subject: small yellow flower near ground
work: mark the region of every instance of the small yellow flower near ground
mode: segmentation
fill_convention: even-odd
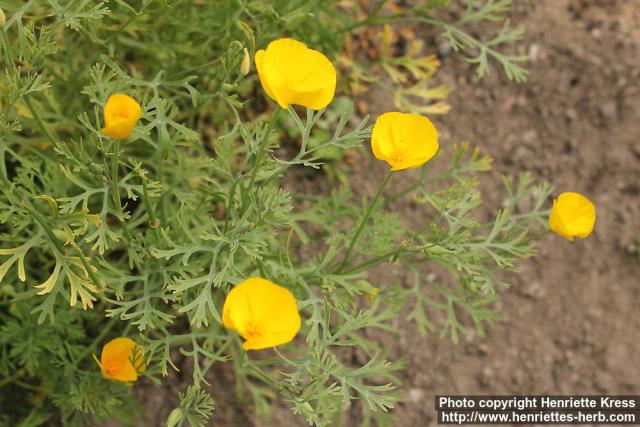
[[[419,167],[431,159],[437,152],[439,148],[438,133],[433,123],[426,117],[415,114],[395,112],[387,112],[378,117],[373,128],[371,144],[375,158],[385,161],[391,166],[392,171]]]
[[[278,103],[282,108],[286,109],[292,104],[299,105],[316,110],[326,107],[333,99],[336,86],[336,69],[326,56],[298,41],[290,38],[283,38],[271,42],[266,49],[257,51],[255,55],[255,62],[261,84],[268,96]]]
[[[140,104],[133,98],[125,94],[113,94],[108,99],[104,109],[104,115],[105,127],[100,131],[104,134],[116,140],[124,140],[130,135],[139,119],[142,117],[142,110]]]
[[[120,337],[112,340],[103,346],[100,362],[94,355],[94,358],[100,367],[102,372],[103,376],[109,379],[126,382],[136,381],[138,377],[145,370],[146,365],[142,357],[142,347],[130,338]],[[132,362],[135,353],[137,359],[135,368]]]
[[[236,331],[246,340],[243,344],[244,350],[256,350],[272,347],[290,342],[300,329],[301,320],[293,294],[287,289],[262,278],[249,278],[234,287],[228,294],[223,306],[222,320],[225,327]]]
[[[593,230],[596,219],[596,212],[595,205],[587,198],[579,193],[571,192],[564,192],[555,200],[549,218],[549,226],[551,230],[571,241],[576,237],[585,238],[590,235]]]

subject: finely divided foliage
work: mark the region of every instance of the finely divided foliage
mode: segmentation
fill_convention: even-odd
[[[499,61],[509,77],[521,81],[527,74],[517,63],[525,58],[500,53],[497,46],[522,36],[504,18],[511,1],[469,2],[465,15],[456,21],[444,21],[446,1],[430,1],[398,15],[387,13],[382,0],[368,16],[356,6],[345,8],[336,1],[241,1],[153,0],[95,2],[86,0],[2,0],[0,6],[7,18],[0,30],[2,70],[0,81],[0,402],[0,425],[94,425],[107,418],[128,418],[136,413],[131,386],[104,378],[91,356],[116,336],[129,337],[144,347],[145,377],[160,383],[181,358],[190,358],[192,383],[179,396],[179,405],[170,415],[168,425],[205,426],[214,408],[212,394],[235,392],[239,400],[250,399],[259,414],[268,414],[276,393],[313,426],[334,424],[345,404],[362,404],[363,424],[390,424],[389,410],[402,395],[395,373],[404,363],[362,333],[367,328],[393,332],[392,320],[404,315],[422,334],[437,330],[455,340],[474,329],[479,333],[498,316],[493,307],[497,288],[508,285],[502,272],[516,270],[516,261],[534,254],[534,240],[546,226],[545,204],[552,189],[525,173],[514,179],[504,178],[506,201],[492,219],[478,213],[482,202],[476,176],[490,169],[490,159],[465,143],[447,147],[416,174],[393,176],[405,189],[360,200],[352,196],[347,183],[319,196],[298,191],[295,185],[282,186],[284,175],[319,167],[353,149],[367,157],[372,124],[368,118],[356,119],[350,102],[338,98],[323,111],[292,107],[282,112],[260,93],[256,73],[247,74],[245,48],[251,55],[274,39],[289,35],[334,59],[343,45],[345,33],[366,25],[424,22],[439,27],[455,49],[475,50],[479,74],[486,75],[490,58]],[[289,289],[297,301],[303,326],[293,343],[256,353],[245,352],[239,334],[222,326],[221,311],[229,289],[249,277],[264,277]],[[104,103],[115,93],[124,93],[141,104],[142,116],[127,141],[114,141],[102,133]],[[417,78],[430,78],[437,67],[432,58],[418,67],[410,55],[393,64],[389,55],[386,72],[396,77],[407,70]],[[217,363],[228,363],[235,372],[236,390],[211,390],[208,386],[209,371]],[[492,41],[477,40],[463,29],[478,19],[504,22],[503,30]],[[401,199],[411,197],[425,207],[423,221],[409,224],[393,209]],[[383,283],[367,273],[381,263],[390,266],[399,278]],[[366,359],[359,367],[346,360],[353,348]],[[446,89],[424,95],[416,86],[414,92],[436,100],[446,97]],[[346,69],[337,82],[359,79]],[[430,168],[446,158],[451,158],[449,167]],[[398,108],[413,107],[401,96]],[[294,137],[300,144],[293,148],[286,142]]]

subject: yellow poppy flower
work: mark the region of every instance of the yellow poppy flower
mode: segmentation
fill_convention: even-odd
[[[315,50],[308,48],[305,44],[290,38],[283,38],[271,42],[266,49],[257,51],[255,55],[255,62],[261,84],[268,96],[278,103],[282,108],[287,109],[292,104],[304,106],[315,110],[319,110],[327,106],[333,99],[336,86],[336,69],[326,56]]]
[[[564,192],[556,200],[555,198],[549,218],[549,226],[551,230],[571,241],[575,237],[586,238],[593,230],[596,219],[596,214],[595,205],[587,198],[579,193],[571,192]]]
[[[234,287],[228,294],[223,306],[222,320],[225,327],[236,331],[246,340],[243,344],[244,350],[254,350],[272,347],[290,342],[295,336],[300,328],[301,320],[297,307],[295,298],[289,290],[262,278],[249,278]]]
[[[136,100],[129,96],[124,94],[113,94],[108,99],[104,109],[104,115],[105,127],[100,131],[104,134],[116,140],[123,140],[127,138],[133,130],[136,124],[142,115],[142,110],[140,105]]]
[[[103,346],[100,362],[94,357],[101,369],[103,376],[109,379],[126,382],[136,381],[138,377],[146,368],[144,360],[142,358],[142,347],[132,340],[128,338],[120,337],[112,340]],[[134,355],[137,359],[135,368],[132,362]]]
[[[437,129],[427,117],[415,114],[395,112],[387,112],[378,117],[373,128],[371,144],[375,157],[388,163],[393,171],[419,167],[431,159],[437,152],[439,148]]]

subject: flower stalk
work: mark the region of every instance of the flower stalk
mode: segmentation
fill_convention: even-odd
[[[52,144],[57,145],[57,141],[47,128],[40,116],[37,110],[34,106],[29,97],[30,96],[24,96],[23,99],[28,108],[42,133]]]
[[[373,199],[369,204],[364,216],[362,218],[358,225],[341,264],[338,266],[338,272],[340,272],[348,265],[351,260],[351,256],[355,246],[360,238],[365,226],[369,219],[373,211],[390,180],[393,172],[389,171],[386,175]]]
[[[111,171],[112,193],[114,204],[115,209],[118,215],[122,214],[120,193],[119,182],[119,162],[120,140],[114,139],[112,143]]]

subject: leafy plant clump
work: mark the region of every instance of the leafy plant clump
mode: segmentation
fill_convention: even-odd
[[[3,71],[0,80],[0,409],[0,426],[95,425],[103,420],[139,416],[131,386],[107,378],[93,358],[114,337],[128,337],[140,345],[146,369],[139,374],[160,384],[180,358],[190,358],[192,383],[182,391],[166,425],[204,426],[215,409],[214,395],[230,390],[208,390],[207,375],[216,363],[227,363],[234,370],[238,400],[251,400],[258,414],[267,415],[277,395],[312,425],[330,425],[337,420],[344,405],[362,404],[363,423],[390,424],[390,409],[401,396],[396,373],[404,365],[362,332],[375,329],[393,332],[393,320],[403,316],[423,334],[437,330],[455,341],[472,330],[481,333],[498,315],[493,308],[498,288],[506,286],[504,272],[516,271],[517,261],[535,254],[535,240],[546,226],[549,185],[534,183],[528,173],[504,180],[506,201],[493,217],[479,219],[482,205],[477,176],[490,169],[491,159],[465,143],[448,147],[413,175],[398,172],[388,176],[397,189],[359,200],[346,182],[322,194],[309,194],[287,178],[306,168],[316,168],[370,142],[373,122],[358,117],[345,97],[318,111],[291,106],[285,111],[265,98],[255,71],[254,54],[273,40],[289,35],[332,58],[339,68],[338,91],[346,95],[378,80],[394,94],[394,109],[446,114],[446,88],[425,88],[439,65],[434,57],[420,55],[418,44],[402,54],[392,53],[393,25],[421,23],[438,27],[456,50],[469,51],[480,75],[488,73],[490,59],[500,64],[510,79],[524,80],[523,57],[504,54],[499,45],[521,38],[521,29],[511,29],[505,19],[510,0],[469,1],[461,19],[445,21],[447,1],[429,1],[403,11],[383,0],[366,10],[337,1],[251,1],[153,0],[94,2],[83,0],[4,0],[0,45]],[[245,352],[239,333],[224,327],[221,309],[232,287],[250,277],[263,277],[286,288],[294,295],[303,325],[292,343],[258,352]],[[141,118],[126,140],[112,139],[104,133],[103,109],[112,94],[126,94],[141,104]],[[382,29],[387,51],[371,63],[343,53],[344,39],[371,25]],[[464,28],[477,21],[499,21],[505,24],[493,39],[477,40]],[[422,220],[412,223],[394,209],[400,199],[411,197],[425,208]],[[370,272],[381,264],[405,274],[384,283]],[[357,348],[368,360],[356,367],[344,356]]]

